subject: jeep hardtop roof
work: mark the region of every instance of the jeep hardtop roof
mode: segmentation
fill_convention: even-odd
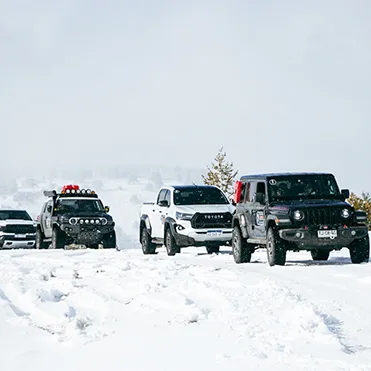
[[[332,176],[334,175],[330,173],[314,172],[287,172],[285,173],[273,173],[257,174],[245,175],[240,177],[241,181],[249,179],[265,179],[273,177],[290,176],[319,175]]]

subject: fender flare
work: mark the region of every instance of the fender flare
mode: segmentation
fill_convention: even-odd
[[[166,217],[164,223],[164,242],[166,237],[166,232],[170,227],[170,231],[174,237],[177,232],[176,231],[176,224],[177,224],[175,220],[171,217]]]
[[[141,214],[140,221],[139,236],[139,240],[141,243],[141,237],[142,229],[145,228],[146,228],[148,233],[151,235],[152,233],[152,229],[149,217],[147,214],[143,214],[142,216]]]

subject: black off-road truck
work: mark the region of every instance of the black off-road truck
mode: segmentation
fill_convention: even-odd
[[[76,185],[67,185],[62,188],[61,194],[55,191],[44,191],[44,195],[49,198],[45,203],[40,214],[37,219],[36,238],[36,249],[46,248],[50,247],[54,249],[61,248],[71,244],[82,245],[88,248],[116,248],[116,243],[115,224],[112,217],[108,214],[109,207],[104,207],[102,202],[94,191],[87,189],[81,189]]]
[[[334,176],[328,173],[278,173],[243,176],[235,184],[234,202],[236,206],[236,212],[233,219],[233,228],[232,249],[235,263],[245,263],[250,261],[252,253],[259,247],[266,247],[269,266],[286,264],[286,251],[295,251],[306,250],[311,252],[313,260],[327,260],[331,251],[348,247],[352,263],[361,263],[369,261],[369,236],[366,224],[367,216],[365,212],[357,211],[345,201],[349,196],[349,190],[340,191]]]

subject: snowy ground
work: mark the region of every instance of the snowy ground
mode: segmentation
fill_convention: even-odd
[[[235,265],[228,249],[218,256],[205,254],[203,249],[188,248],[176,257],[168,257],[161,248],[156,256],[144,257],[138,249],[115,251],[34,251],[0,251],[0,340],[1,370],[49,370],[199,370],[371,370],[371,331],[370,312],[371,264],[356,266],[351,264],[346,250],[333,254],[328,263],[313,263],[308,253],[290,253],[286,267],[268,267],[264,251],[256,252],[251,264]]]
[[[93,181],[105,203],[110,205],[119,230],[120,251],[88,250],[62,251],[46,251],[26,250],[0,251],[0,371],[95,371],[108,370],[112,371],[253,370],[371,370],[371,327],[370,314],[371,264],[351,265],[347,249],[333,254],[328,262],[312,262],[309,253],[290,253],[285,267],[268,267],[264,250],[255,253],[250,264],[236,265],[228,248],[218,255],[207,256],[204,248],[187,248],[175,257],[168,257],[162,248],[156,256],[144,256],[138,248],[137,225],[141,202],[153,200],[157,188],[154,179],[129,181],[119,180]],[[0,194],[0,206],[26,207],[35,217],[43,202],[42,190],[51,188],[50,182],[36,183],[22,181],[16,185],[17,191]]]

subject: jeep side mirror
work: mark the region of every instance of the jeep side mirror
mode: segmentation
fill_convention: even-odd
[[[257,192],[255,197],[255,201],[260,204],[263,205],[265,204],[265,197],[264,193]]]
[[[158,205],[161,207],[169,207],[169,204],[167,200],[162,200],[160,201],[159,201]]]
[[[107,214],[110,210],[110,207],[109,206],[105,206],[105,211]]]
[[[344,199],[348,199],[350,197],[350,193],[349,189],[343,189],[342,188],[341,193],[344,198]]]

